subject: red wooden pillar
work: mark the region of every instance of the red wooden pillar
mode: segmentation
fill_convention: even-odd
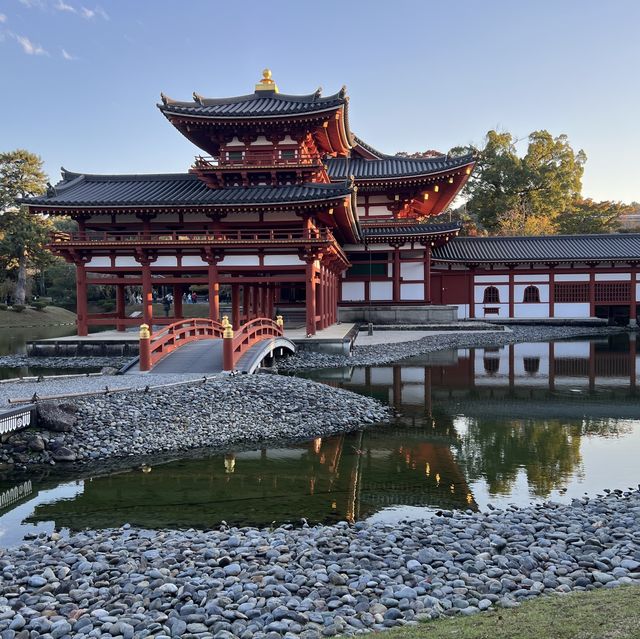
[[[213,260],[209,262],[208,269],[209,306],[209,319],[216,321],[219,321],[220,317],[219,292],[219,285],[217,260]]]
[[[234,330],[237,330],[240,325],[240,288],[238,284],[231,284],[231,291],[232,313],[231,322]]]
[[[124,320],[126,315],[125,304],[125,284],[120,284],[116,286],[116,314],[117,318],[116,325],[116,330],[120,332],[124,332],[126,328],[122,320]]]
[[[88,335],[88,322],[87,299],[87,280],[85,263],[79,260],[76,264],[76,283],[77,305],[77,332],[79,336],[84,336]]]
[[[173,286],[174,310],[174,318],[176,321],[184,319],[183,314],[183,292],[182,285],[178,284]]]
[[[400,302],[400,250],[396,247],[393,252],[393,270],[392,297],[394,302]]]
[[[549,307],[549,317],[554,319],[555,315],[555,276],[554,267],[550,265],[549,270],[549,283],[548,287]]]
[[[143,323],[147,324],[151,329],[153,321],[153,295],[150,262],[145,260],[142,264],[142,303]]]
[[[475,319],[475,302],[474,279],[474,270],[472,266],[468,266],[467,274],[468,284],[468,297],[469,319]]]
[[[509,269],[508,281],[509,293],[509,317],[514,319],[514,308],[515,299],[514,276],[513,268],[512,265]]]
[[[316,313],[319,318],[319,325],[318,327],[321,331],[324,327],[324,287],[323,285],[324,271],[322,263],[319,268],[319,280],[318,284],[319,288],[317,290],[318,298],[317,309]]]
[[[633,328],[637,327],[637,312],[636,289],[637,269],[632,266],[631,270],[629,310],[629,326]]]
[[[595,315],[595,271],[592,265],[590,265],[589,274],[589,295],[590,311],[589,316],[593,318]]]
[[[431,275],[431,245],[426,245],[424,253],[424,272],[425,304],[432,304]]]
[[[305,272],[306,300],[305,304],[306,308],[306,331],[308,335],[315,335],[316,331],[316,293],[315,262],[314,258],[309,257],[307,261]]]

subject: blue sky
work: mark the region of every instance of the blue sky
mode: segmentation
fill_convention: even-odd
[[[264,66],[270,67],[282,93],[309,93],[322,86],[327,94],[348,86],[351,130],[382,151],[439,149],[470,143],[480,144],[488,129],[508,130],[521,138],[541,127],[555,134],[566,133],[575,149],[583,148],[588,157],[584,179],[584,195],[598,199],[640,200],[640,173],[636,159],[640,145],[638,114],[640,102],[640,0],[457,0],[350,0],[244,0],[240,3],[227,0],[116,0],[0,0],[0,149],[26,148],[41,155],[54,183],[62,165],[71,170],[97,173],[185,171],[198,150],[179,135],[156,109],[160,91],[177,99],[190,99],[193,90],[209,98],[250,93]]]

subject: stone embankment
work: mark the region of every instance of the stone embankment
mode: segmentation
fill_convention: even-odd
[[[13,368],[25,368],[23,367],[35,368],[81,369],[89,368],[98,369],[105,367],[120,368],[132,359],[131,357],[113,356],[46,356],[6,355],[0,357],[0,367]]]
[[[574,500],[570,505],[549,504],[505,511],[437,513],[431,520],[396,524],[343,523],[328,527],[229,528],[207,531],[144,531],[128,528],[76,533],[67,538],[57,534],[43,535],[0,553],[0,634],[4,639],[80,637],[166,638],[187,637],[226,639],[278,639],[283,636],[310,639],[389,628],[444,616],[469,615],[495,607],[509,607],[538,596],[640,583],[640,493],[613,493],[603,498]]]
[[[307,369],[388,364],[410,357],[447,349],[479,347],[493,347],[513,343],[543,341],[576,337],[602,337],[628,332],[624,329],[605,327],[575,327],[539,326],[513,326],[504,331],[468,331],[435,333],[418,340],[362,346],[355,345],[351,356],[335,355],[305,351],[300,351],[295,355],[279,362],[279,370],[292,372]],[[384,342],[384,331],[379,331],[380,339]]]
[[[0,451],[0,462],[24,466],[32,464],[97,460],[154,455],[203,447],[226,449],[249,445],[266,445],[278,442],[296,441],[346,432],[390,419],[391,410],[373,399],[305,379],[270,375],[220,376],[201,383],[167,387],[147,392],[125,392],[81,398],[59,404],[45,403],[39,405],[39,421],[48,427],[15,433]]]

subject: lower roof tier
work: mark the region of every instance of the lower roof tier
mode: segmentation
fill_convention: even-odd
[[[211,206],[232,207],[297,204],[306,204],[316,202],[328,202],[351,196],[354,190],[347,183],[335,184],[308,183],[297,185],[272,186],[264,185],[245,187],[229,187],[222,189],[210,189],[197,176],[189,173],[136,175],[97,175],[67,172],[63,170],[63,180],[49,189],[46,195],[28,199],[24,203],[37,208],[74,207],[181,206]]]
[[[613,261],[640,263],[640,234],[609,234],[603,235],[543,236],[511,237],[459,237],[433,251],[433,258],[438,261],[454,263],[483,264],[498,263],[506,264],[515,263],[604,262]]]

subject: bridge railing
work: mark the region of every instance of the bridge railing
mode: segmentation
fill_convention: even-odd
[[[164,357],[173,351],[190,342],[201,339],[222,338],[224,333],[224,326],[219,322],[204,318],[190,318],[173,323],[151,335],[148,325],[142,324],[140,328],[140,371],[148,371]]]
[[[282,316],[278,316],[276,321],[269,318],[256,318],[240,326],[235,333],[230,325],[226,326],[224,333],[223,346],[223,371],[233,371],[240,357],[256,343],[269,338],[283,337],[284,331]]]

